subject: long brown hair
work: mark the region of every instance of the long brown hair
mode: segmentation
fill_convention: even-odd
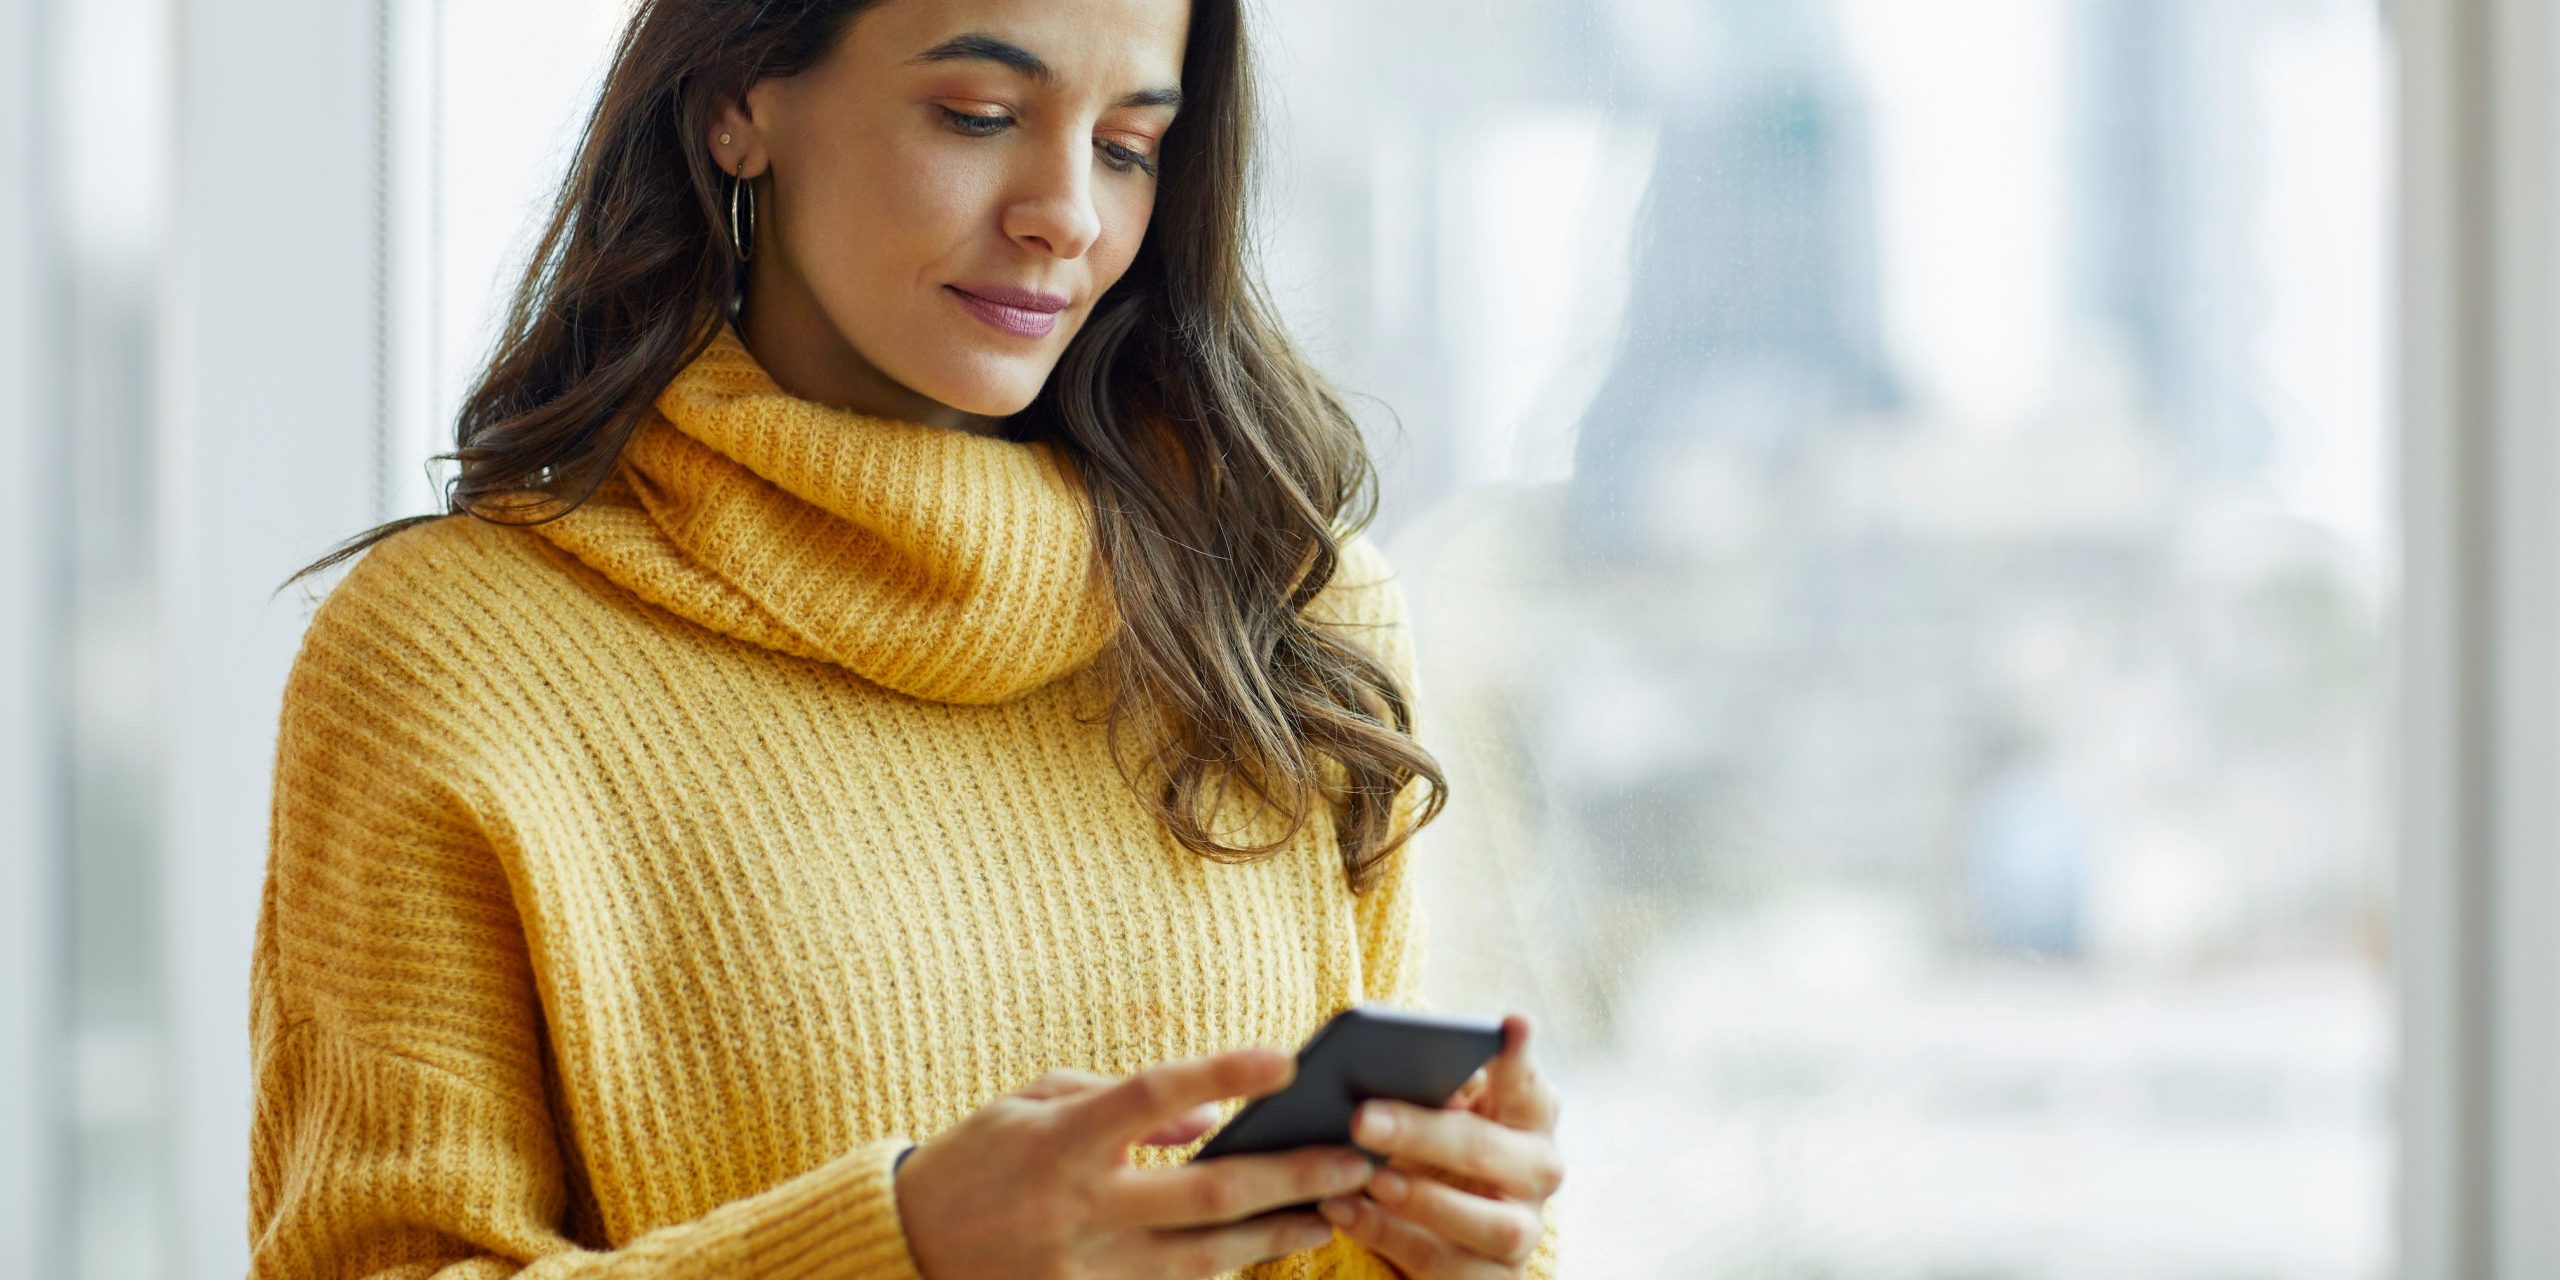
[[[1071,342],[1038,398],[1006,423],[1009,438],[1056,441],[1095,499],[1093,527],[1125,627],[1107,654],[1115,691],[1107,714],[1115,759],[1133,715],[1157,725],[1149,772],[1133,779],[1183,845],[1212,860],[1242,862],[1279,854],[1303,828],[1315,802],[1333,805],[1340,853],[1353,891],[1367,892],[1387,857],[1443,807],[1446,777],[1413,735],[1410,693],[1379,658],[1302,613],[1335,576],[1344,544],[1375,519],[1376,475],[1359,427],[1327,380],[1287,339],[1249,258],[1258,109],[1239,0],[1194,0],[1183,72],[1185,105],[1164,140],[1155,217],[1135,260]],[[871,0],[644,0],[625,29],[546,228],[519,281],[491,359],[459,411],[445,511],[513,525],[558,518],[594,494],[661,390],[712,340],[743,297],[744,271],[726,236],[724,176],[701,144],[718,107],[764,76],[789,77],[817,63]],[[1287,820],[1272,840],[1231,846],[1216,841],[1200,809],[1221,807],[1231,779]],[[357,535],[285,580],[299,580],[434,514],[396,519]],[[1394,806],[1418,776],[1429,783],[1401,831]]]

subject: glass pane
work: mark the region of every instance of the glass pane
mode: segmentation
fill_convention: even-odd
[[[1392,475],[1385,544],[1415,600],[1429,741],[1457,773],[1449,817],[1424,836],[1438,999],[1540,1012],[1568,1094],[1563,1234],[1577,1276],[2341,1277],[2382,1275],[2390,1259],[2386,788],[2377,746],[2395,538],[2385,508],[2387,51],[2375,7],[2345,0],[1541,4],[1488,24],[1408,0],[1299,0],[1284,8],[1282,294],[1328,364],[1369,401]]]

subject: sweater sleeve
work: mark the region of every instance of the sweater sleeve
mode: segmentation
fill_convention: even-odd
[[[315,1277],[758,1278],[765,1280],[921,1280],[901,1228],[892,1179],[903,1136],[862,1144],[779,1184],[608,1248],[578,1199],[544,1065],[543,1015],[511,883],[479,821],[475,787],[447,745],[487,731],[457,705],[452,655],[465,647],[404,638],[358,564],[315,614],[287,680],[276,748],[268,859],[250,971],[252,1097],[248,1194],[251,1280]]]
[[[1363,999],[1426,1011],[1435,1009],[1421,986],[1426,919],[1415,891],[1412,863],[1428,837],[1409,841],[1386,862],[1376,883],[1355,901],[1363,974]],[[1421,731],[1423,696],[1410,614],[1402,586],[1382,552],[1364,535],[1349,542],[1337,575],[1345,590],[1334,617],[1354,624],[1353,632],[1396,674],[1416,708],[1415,728]],[[1349,1280],[1403,1280],[1403,1273],[1388,1261],[1337,1231],[1334,1240],[1314,1254],[1304,1275]],[[1558,1275],[1558,1235],[1553,1201],[1542,1206],[1543,1232],[1524,1269],[1529,1280],[1554,1280]],[[1399,835],[1410,832],[1428,784],[1418,776],[1397,795],[1390,830]]]

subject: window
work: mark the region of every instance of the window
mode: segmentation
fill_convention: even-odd
[[[1349,384],[1371,394],[1394,467],[1385,543],[1415,602],[1429,737],[1458,771],[1450,818],[1424,836],[1440,998],[1456,1008],[1534,1002],[1571,1089],[1563,1220],[1577,1267],[1596,1275],[2090,1275],[2379,1276],[2391,1259],[2390,799],[2381,747],[2395,548],[2388,497],[2387,44],[2370,5],[1840,1],[1832,4],[1551,5],[1457,33],[1436,5],[1304,3],[1286,9],[1284,295]]]
[[[2560,668],[2559,416],[2560,148],[2549,102],[2560,19],[2554,0],[1623,1],[1479,6],[1292,0],[1257,6],[1266,72],[1270,272],[1287,317],[1372,429],[1388,485],[1377,536],[1404,576],[1421,646],[1423,735],[1453,772],[1453,804],[1421,841],[1433,999],[1445,1008],[1527,1008],[1567,1100],[1564,1242],[1574,1276],[2543,1277],[2560,1273],[2560,933]],[[127,1279],[238,1275],[246,958],[275,706],[299,611],[264,591],[347,529],[441,499],[427,475],[629,7],[623,0],[384,0],[321,22],[251,6],[0,0],[0,63],[30,109],[1,117],[0,340],[0,1172],[0,1273]],[[308,356],[290,404],[261,360],[280,341]]]

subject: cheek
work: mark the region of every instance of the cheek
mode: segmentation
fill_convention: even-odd
[[[846,272],[866,278],[903,276],[926,265],[921,259],[935,255],[976,212],[973,175],[925,147],[873,147],[858,153],[835,151],[805,172],[794,203],[795,246],[813,272]]]
[[[1102,234],[1092,248],[1098,288],[1106,288],[1123,273],[1141,248],[1152,218],[1153,200],[1149,194],[1136,194],[1102,210]]]

